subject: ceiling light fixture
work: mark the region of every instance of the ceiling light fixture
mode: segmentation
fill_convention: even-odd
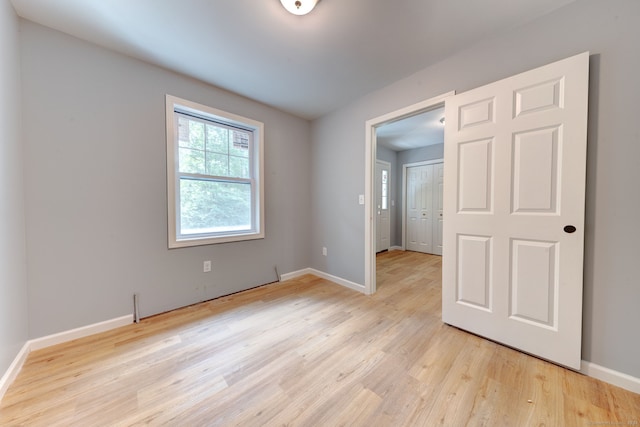
[[[280,1],[286,10],[295,15],[303,15],[307,14],[313,10],[319,0],[280,0]]]

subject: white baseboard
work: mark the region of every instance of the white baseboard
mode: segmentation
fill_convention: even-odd
[[[81,338],[110,330],[133,323],[133,315],[126,315],[117,318],[108,320],[62,332],[31,340],[30,343],[30,351],[33,351]]]
[[[640,394],[640,379],[596,364],[594,363],[582,360],[580,372],[586,375],[630,391],[636,393]]]
[[[30,351],[29,346],[29,342],[26,342],[18,353],[14,360],[0,380],[0,402],[4,395],[11,384],[15,379],[20,371]]]
[[[314,269],[309,269],[310,273],[322,278],[333,282],[356,291],[363,293],[365,293],[365,286],[330,274]]]
[[[389,249],[389,251],[394,251],[398,250],[402,251],[405,249],[401,246],[391,246]]]
[[[23,346],[6,372],[0,380],[0,402],[11,384],[15,379],[22,368],[30,352],[70,341],[110,330],[133,323],[133,314],[123,316],[113,319],[74,329],[27,341]]]
[[[280,278],[281,281],[285,281],[293,279],[308,274],[314,274],[312,270],[313,269],[307,268],[299,270],[293,272],[287,273],[281,275]]]
[[[290,280],[304,275],[309,274],[331,281],[335,283],[356,291],[363,293],[365,293],[365,289],[364,285],[359,284],[312,268],[306,268],[300,270],[289,273],[283,274],[281,276],[281,281]]]

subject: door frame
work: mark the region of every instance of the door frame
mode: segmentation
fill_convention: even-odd
[[[391,163],[387,161],[379,159],[376,159],[376,170],[374,170],[374,174],[378,173],[377,172],[377,165],[380,164],[387,169],[388,173],[387,184],[387,190],[388,204],[387,209],[389,217],[388,225],[389,231],[388,235],[390,240],[391,234],[391,203],[390,203],[392,199],[391,194]],[[374,187],[374,195],[376,199],[374,203],[377,206],[377,187],[380,183],[376,181],[376,187]],[[377,254],[377,227],[378,219],[379,215],[376,215],[376,241],[374,246]],[[387,250],[391,248],[390,241],[389,243]],[[377,180],[377,176],[374,175],[374,180],[378,181]]]
[[[402,165],[402,193],[403,197],[402,210],[402,250],[406,250],[406,227],[407,185],[407,169],[412,167],[416,167],[429,165],[434,164],[444,163],[444,157],[441,158],[424,161],[409,163]]]
[[[375,182],[375,165],[377,154],[377,147],[376,128],[389,123],[421,113],[444,105],[448,97],[455,95],[455,91],[450,91],[443,94],[417,103],[369,120],[365,121],[365,216],[364,220],[365,236],[365,245],[364,249],[365,261],[365,283],[364,290],[365,294],[370,295],[376,293],[376,254],[375,250],[376,232],[376,226],[374,218]]]

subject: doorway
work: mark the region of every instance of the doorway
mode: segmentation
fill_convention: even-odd
[[[576,370],[581,367],[582,284],[584,225],[584,213],[589,52],[580,54],[473,89],[454,97],[444,97],[439,101],[446,104],[446,178],[448,191],[443,195],[446,219],[443,250],[443,269],[442,318],[445,323]],[[366,127],[366,147],[365,189],[369,197],[365,227],[365,292],[376,292],[376,266],[370,239],[376,227],[371,215],[371,170],[376,154],[376,130],[383,125],[429,108],[423,102],[422,109],[409,107],[402,112],[368,121]]]
[[[376,165],[379,158],[378,147],[381,140],[385,139],[385,131],[400,125],[404,119],[418,118],[422,114],[432,112],[443,108],[446,99],[455,93],[450,92],[371,120],[366,122],[366,154],[365,173],[366,177],[365,186],[365,294],[372,294],[376,292],[376,263],[377,221],[373,219],[377,216],[376,203]],[[401,178],[395,180],[396,184],[394,192],[392,188],[390,204],[392,216],[390,221],[392,229],[390,237],[390,249],[405,249],[404,236],[401,240],[398,235],[405,235],[400,230],[400,224],[403,213],[404,199],[401,187],[397,184],[401,182]],[[441,120],[443,116],[442,110],[436,114],[438,125],[442,126]],[[403,157],[403,164],[415,162]],[[397,219],[399,215],[400,221],[393,221],[394,211]],[[385,152],[389,147],[379,149]],[[405,153],[406,157],[412,153]],[[403,170],[397,167],[396,171]],[[399,239],[403,242],[398,245]],[[406,149],[400,151],[409,152]]]

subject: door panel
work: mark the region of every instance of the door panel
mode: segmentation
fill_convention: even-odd
[[[514,135],[513,151],[514,155],[513,164],[513,205],[512,212],[532,214],[539,213],[557,213],[558,157],[560,128],[555,126],[550,128],[524,132]]]
[[[564,88],[564,78],[559,78],[546,82],[538,83],[526,88],[518,89],[514,90],[515,96],[515,116],[518,117],[530,113],[538,112],[547,109],[556,109],[564,107],[561,103],[565,99],[561,94]]]
[[[566,366],[579,370],[581,358],[582,294],[588,74],[588,52],[454,96],[446,101],[444,195],[443,296],[443,321],[447,323]],[[573,225],[577,231],[570,233],[564,231],[566,225]]]
[[[490,274],[491,244],[491,237],[483,236],[478,236],[460,235],[458,238],[459,258],[458,263],[458,282],[456,300],[460,303],[473,306],[480,309],[491,310],[491,284],[492,278]]]
[[[513,239],[511,246],[511,269],[512,275],[510,285],[511,300],[510,315],[513,319],[528,322],[532,322],[552,328],[557,328],[557,291],[558,285],[557,268],[558,242],[543,242],[519,240]]]
[[[492,212],[493,187],[492,183],[493,169],[493,138],[476,141],[465,142],[458,145],[458,157],[459,161],[458,176],[459,187],[458,208],[459,212]]]
[[[494,96],[489,98],[473,102],[460,106],[460,129],[466,129],[475,126],[494,122],[495,100]]]

